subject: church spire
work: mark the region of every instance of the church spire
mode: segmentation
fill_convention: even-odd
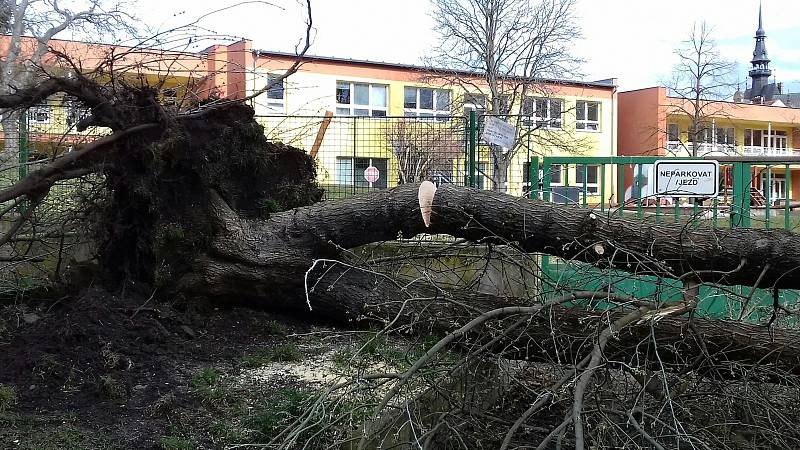
[[[768,57],[765,45],[765,39],[766,35],[763,28],[761,2],[759,8],[758,28],[755,36],[756,42],[751,63],[752,66],[749,74],[752,79],[752,97],[760,96],[763,87],[767,85],[772,72],[769,66],[770,59]]]
[[[758,28],[756,34],[756,38],[761,37],[765,37],[765,33],[763,29],[762,18],[762,5],[760,1],[759,5],[759,9]]]

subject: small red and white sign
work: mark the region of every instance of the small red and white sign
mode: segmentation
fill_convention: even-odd
[[[370,184],[375,182],[379,179],[380,175],[379,169],[373,166],[368,166],[364,171],[364,177],[366,181],[370,183]]]

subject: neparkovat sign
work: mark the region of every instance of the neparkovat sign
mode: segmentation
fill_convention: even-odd
[[[655,196],[660,197],[717,197],[719,188],[719,161],[681,160],[659,160],[654,163],[655,179]]]

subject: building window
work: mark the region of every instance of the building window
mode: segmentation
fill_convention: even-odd
[[[593,131],[598,131],[600,127],[599,119],[600,103],[591,101],[576,101],[576,130]]]
[[[68,97],[64,99],[65,120],[68,127],[73,127],[81,120],[90,115],[90,110],[84,106],[77,98]]]
[[[481,190],[486,189],[489,185],[486,181],[491,178],[491,176],[488,171],[489,165],[487,162],[476,162],[476,174],[475,178],[476,182],[476,187]]]
[[[787,135],[786,131],[779,131],[773,130],[771,135],[769,130],[749,129],[745,129],[744,136],[744,147],[761,147],[780,150],[785,150],[787,147]]]
[[[734,128],[730,127],[717,127],[715,130],[716,135],[715,138],[716,144],[728,146],[732,147],[735,146],[735,132]]]
[[[452,165],[452,161],[444,161],[444,164],[439,164],[431,170],[431,178],[434,183],[438,186],[445,184],[452,184],[453,180],[452,171],[453,173]]]
[[[451,103],[449,90],[427,88],[405,87],[404,92],[404,102],[405,116],[439,120],[440,121],[445,121],[449,119]]]
[[[528,127],[535,126],[539,128],[561,129],[562,125],[562,118],[563,104],[562,100],[558,99],[538,98],[528,97],[523,100],[522,107],[522,115],[526,116],[523,120],[523,125]]]
[[[769,189],[770,203],[774,204],[778,200],[782,200],[786,198],[786,181],[784,173],[770,173],[770,185]],[[759,177],[759,187],[766,197],[767,189],[767,182],[766,171],[763,171]]]
[[[388,159],[384,158],[362,158],[340,157],[336,159],[336,180],[337,184],[347,186],[353,186],[361,188],[366,188],[370,187],[370,183],[364,178],[364,172],[368,167],[372,166],[378,169],[379,179],[372,183],[372,188],[386,188],[388,185]]]
[[[511,113],[511,96],[507,94],[504,94],[499,97],[498,108],[499,110],[494,113],[504,115]]]
[[[464,97],[464,114],[468,116],[470,111],[483,112],[486,110],[487,101],[487,97],[482,94],[475,94],[467,93]]]
[[[282,75],[274,74],[267,74],[267,80],[266,105],[268,113],[279,114],[285,114],[285,79],[281,79]]]
[[[678,124],[674,123],[669,123],[667,126],[667,138],[668,142],[680,142],[680,129]]]
[[[534,178],[537,182],[536,186],[532,186],[531,177],[531,162],[523,162],[523,172],[522,176],[523,186],[523,195],[528,195],[532,189],[541,189],[541,185],[542,171],[540,168],[536,168],[538,173],[534,174]]]
[[[387,114],[387,86],[339,81],[336,87],[336,115],[372,117],[385,117]]]
[[[523,188],[525,192],[528,192],[530,187],[530,182],[531,178],[530,175],[531,163],[529,162],[524,162],[523,165],[522,179],[523,183]]]
[[[45,124],[50,122],[51,112],[51,108],[49,104],[45,103],[42,103],[31,107],[28,110],[28,122],[31,124]]]
[[[711,142],[710,135],[710,129],[703,128],[699,129],[699,130],[691,126],[690,126],[687,132],[687,143],[692,144],[695,140],[699,143]]]
[[[550,185],[560,186],[564,184],[565,180],[563,175],[566,175],[566,171],[562,165],[551,165],[549,174],[544,174],[545,177],[549,175],[550,179]]]
[[[583,187],[585,178],[586,184],[586,190],[587,194],[597,194],[599,191],[599,175],[598,177],[599,169],[599,165],[576,165],[576,186],[580,186]]]

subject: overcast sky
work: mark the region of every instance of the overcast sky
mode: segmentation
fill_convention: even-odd
[[[757,25],[758,0],[578,0],[578,12],[584,37],[576,42],[575,54],[586,61],[583,70],[585,80],[618,78],[622,91],[652,86],[667,78],[674,63],[673,49],[688,36],[693,23],[704,20],[711,25],[723,56],[739,63],[743,83],[755,43],[753,38]],[[434,42],[431,25],[429,0],[313,0],[313,16],[316,35],[309,54],[414,64],[418,63]],[[303,33],[303,12],[296,0],[272,0],[273,6],[263,1],[250,1],[227,10],[208,15],[198,23],[207,33],[250,38],[257,49],[291,51]],[[779,82],[800,82],[800,0],[763,0],[764,23],[771,66]],[[162,31],[178,24],[192,22],[213,8],[198,6],[197,0],[139,0],[138,14],[145,23]],[[221,7],[241,2],[224,0],[217,3]],[[190,50],[198,50],[206,44],[198,44]],[[793,84],[794,90],[800,90],[800,84]]]

